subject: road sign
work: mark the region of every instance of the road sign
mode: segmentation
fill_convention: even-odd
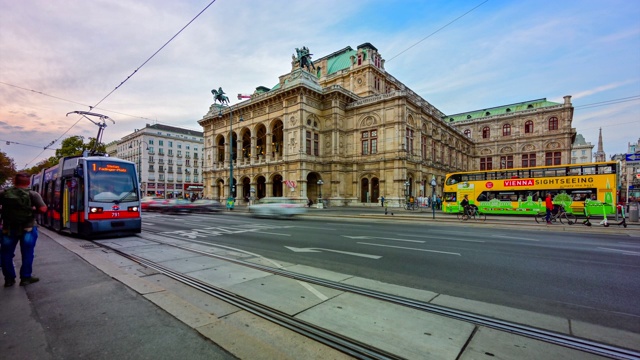
[[[626,154],[625,159],[627,163],[640,163],[640,153],[636,153],[632,154]]]

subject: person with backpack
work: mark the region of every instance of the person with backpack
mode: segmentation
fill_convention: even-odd
[[[22,258],[22,264],[20,270],[21,286],[25,286],[36,282],[40,279],[32,276],[32,265],[34,257],[34,251],[38,234],[34,216],[35,211],[42,213],[47,212],[47,207],[40,195],[36,192],[29,190],[30,178],[29,174],[21,172],[15,175],[13,187],[0,191],[0,204],[2,208],[2,217],[3,221],[2,234],[0,245],[0,255],[2,271],[5,279],[4,287],[9,287],[15,284],[16,275],[13,261],[17,244],[20,243]]]

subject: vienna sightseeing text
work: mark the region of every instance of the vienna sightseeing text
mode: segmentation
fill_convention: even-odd
[[[504,186],[522,186],[545,185],[555,185],[578,184],[586,184],[595,182],[593,177],[567,177],[565,178],[537,179],[537,180],[532,179],[504,180]]]

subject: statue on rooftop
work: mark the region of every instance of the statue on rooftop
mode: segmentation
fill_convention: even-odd
[[[229,100],[227,96],[225,96],[225,92],[223,91],[221,87],[218,90],[214,89],[211,90],[211,94],[212,93],[214,98],[214,102],[218,101],[223,106],[226,102],[227,106],[229,104]]]
[[[311,72],[311,69],[315,70],[315,67],[311,59],[311,55],[309,49],[305,46],[301,49],[296,48],[296,52],[297,56],[296,60],[301,68],[303,69],[306,67],[307,71]]]

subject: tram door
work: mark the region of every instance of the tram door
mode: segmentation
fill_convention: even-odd
[[[73,177],[65,179],[63,193],[64,191],[63,202],[63,219],[64,227],[69,229],[73,233],[78,233],[80,223],[83,219],[83,206],[81,205],[82,193],[81,195],[82,188],[80,179]]]

